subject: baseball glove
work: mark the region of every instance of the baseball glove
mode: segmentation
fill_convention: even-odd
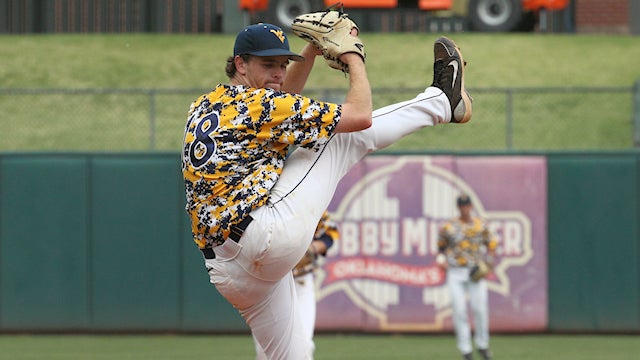
[[[325,60],[330,67],[347,73],[349,72],[348,65],[339,59],[342,54],[349,53],[356,53],[362,57],[363,62],[366,56],[363,42],[356,36],[351,35],[351,31],[355,28],[359,32],[358,27],[344,12],[331,8],[324,11],[305,14],[299,16],[294,19],[291,28],[293,33],[316,46],[322,53]]]
[[[476,265],[471,268],[469,274],[470,278],[474,281],[478,281],[483,278],[487,276],[491,271],[491,268],[487,262],[483,261],[479,261]]]
[[[296,265],[293,270],[293,276],[296,277],[304,275],[309,273],[313,271],[317,266],[317,258],[318,256],[314,250],[314,249],[311,245],[300,260]]]

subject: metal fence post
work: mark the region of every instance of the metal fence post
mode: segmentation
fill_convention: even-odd
[[[634,143],[634,147],[640,147],[640,78],[634,84],[632,92],[633,92],[633,119]]]
[[[155,104],[156,100],[156,89],[150,89],[148,93],[149,95],[149,124],[150,128],[149,141],[149,150],[155,150],[155,140],[156,106]]]
[[[506,107],[505,111],[506,115],[506,145],[508,150],[511,150],[513,147],[513,138],[512,140],[513,132],[513,104],[512,106],[513,98],[513,90],[510,88],[506,90]]]

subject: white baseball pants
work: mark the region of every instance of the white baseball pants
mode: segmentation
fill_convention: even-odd
[[[482,349],[488,349],[489,345],[489,323],[488,292],[486,280],[482,279],[477,282],[472,281],[469,276],[469,268],[463,267],[452,267],[447,270],[447,284],[450,289],[453,314],[453,320],[458,350],[463,354],[469,353],[473,351],[470,321],[467,311],[467,295],[473,315],[474,329],[474,338],[477,348]]]
[[[313,340],[315,327],[316,315],[315,279],[313,272],[311,272],[304,275],[294,278],[295,282],[295,287],[300,311],[300,315],[304,331],[304,335],[308,344],[307,348],[308,354],[308,359],[313,359],[313,355],[315,350],[315,344]],[[254,343],[256,350],[256,360],[266,360],[267,358],[264,351],[254,337]]]
[[[252,331],[254,337],[270,360],[294,360],[309,359],[309,343],[306,338],[291,270],[303,255],[311,242],[317,223],[328,206],[341,179],[351,168],[367,154],[390,145],[402,137],[427,126],[448,122],[452,114],[447,96],[438,88],[430,87],[413,99],[373,111],[373,123],[370,128],[358,132],[337,134],[318,152],[297,148],[288,158],[281,175],[271,192],[268,205],[252,211],[253,222],[249,225],[238,243],[229,240],[214,249],[216,259],[205,259],[211,281],[220,293],[239,311]]]

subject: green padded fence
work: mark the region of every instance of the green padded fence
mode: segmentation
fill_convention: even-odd
[[[588,154],[550,156],[548,160],[548,200],[549,228],[548,232],[549,266],[549,326],[551,330],[566,331],[585,331],[596,330],[619,331],[640,331],[640,235],[638,229],[640,214],[638,207],[640,200],[638,154]]]
[[[178,154],[51,154],[0,154],[0,331],[115,331],[246,332],[247,328],[242,319],[209,283],[200,255],[191,241],[188,220],[184,210],[184,197]],[[640,153],[548,154],[548,218],[549,331],[640,331],[640,210]]]
[[[61,155],[0,155],[0,329],[9,331],[36,330],[146,331],[169,330],[200,331],[245,329],[244,322],[208,282],[201,256],[190,239],[189,225],[184,210],[184,197],[178,155]]]

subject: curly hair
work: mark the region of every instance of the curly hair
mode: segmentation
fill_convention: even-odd
[[[235,74],[237,69],[236,69],[234,60],[234,56],[229,56],[227,59],[225,68],[225,72],[227,76],[231,79]],[[245,54],[241,54],[240,56],[246,63],[251,57],[251,55]]]

